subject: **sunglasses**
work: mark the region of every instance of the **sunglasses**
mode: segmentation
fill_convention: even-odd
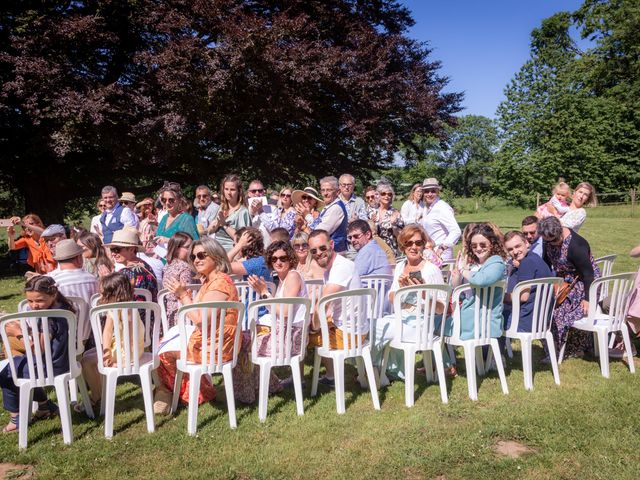
[[[110,250],[112,254],[119,254],[123,247],[119,247],[115,246],[114,247],[110,247]]]
[[[318,254],[318,252],[327,252],[325,251],[329,250],[329,246],[324,245],[320,246],[321,247],[311,249],[310,252],[313,256],[314,255]]]
[[[423,190],[423,193],[438,193],[438,190],[436,189],[427,189]]]
[[[189,257],[192,262],[195,261],[196,257],[199,260],[203,260],[208,257],[209,257],[208,253],[202,251],[195,254],[191,254]]]
[[[262,193],[266,190],[264,188],[262,189],[255,189],[247,190],[251,193]]]
[[[293,244],[293,248],[296,250],[307,250],[308,248],[308,244],[306,243],[300,243],[296,244]]]
[[[291,198],[292,195],[291,194],[287,194],[284,193],[280,194],[280,197],[289,198]]]
[[[271,263],[273,264],[277,262],[288,263],[290,262],[289,257],[285,255],[281,256],[272,256],[271,259]]]
[[[302,195],[301,198],[301,200],[305,201],[306,200],[310,200],[313,198],[307,195]]]
[[[393,193],[391,192],[380,192],[379,195],[382,196],[393,196]]]
[[[356,234],[350,235],[347,236],[347,240],[350,241],[353,239],[356,240],[360,239],[363,235],[361,232],[360,234]]]
[[[368,200],[370,200],[375,199],[375,195],[367,195],[365,198]]]
[[[482,242],[483,243],[471,243],[471,249],[476,249],[480,248],[481,249],[485,249],[489,247],[490,245],[486,243]]]
[[[201,195],[196,195],[196,198],[207,198],[210,196],[207,194],[199,194]]]
[[[415,245],[415,246],[419,247],[423,247],[425,244],[426,243],[422,240],[418,240],[414,241],[407,241],[405,244],[405,248],[411,247]]]
[[[176,202],[176,198],[172,197],[163,197],[159,200],[161,200],[161,203],[169,203],[171,204]]]

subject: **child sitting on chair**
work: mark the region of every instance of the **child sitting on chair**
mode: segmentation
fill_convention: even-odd
[[[560,182],[552,189],[552,196],[549,201],[539,207],[536,212],[536,216],[540,219],[542,219],[552,216],[560,218],[569,211],[569,202],[568,200],[571,195],[571,190],[568,184],[564,182]]]
[[[54,281],[51,277],[38,275],[28,280],[25,286],[25,295],[31,310],[63,309],[75,312],[74,308],[67,298],[59,292]],[[48,323],[49,339],[51,347],[53,374],[58,375],[70,371],[68,345],[69,326],[65,318],[48,317]],[[10,423],[4,427],[3,432],[17,432],[19,427],[19,389],[15,384],[12,377],[10,366],[6,365],[0,373],[0,384],[2,391],[4,408],[10,413]],[[11,346],[11,357],[20,378],[28,378],[29,372],[25,343],[22,336],[23,332],[19,322],[15,321],[5,325],[5,330]],[[49,400],[43,388],[34,388],[33,393],[33,400],[38,402],[38,410],[34,413],[32,421],[48,418],[57,414],[59,409],[56,404]],[[33,342],[38,340],[43,350],[45,340],[40,332],[39,338],[31,338],[30,343],[30,348],[34,349]],[[42,326],[38,325],[40,331]]]
[[[120,311],[118,321],[112,317],[111,312],[107,313],[103,321],[102,342],[102,362],[105,367],[110,367],[117,364],[118,350],[120,351],[122,362],[126,362],[125,355],[124,333],[122,311]],[[115,272],[101,278],[99,287],[101,296],[99,305],[123,302],[134,302],[134,289],[130,281],[123,274]],[[90,398],[92,405],[97,405],[101,399],[102,391],[102,379],[97,366],[98,359],[97,350],[93,348],[85,353],[81,361],[83,375],[90,390]],[[127,319],[128,323],[127,327],[129,334],[129,349],[132,353],[130,362],[134,361],[133,355],[134,345],[134,332],[133,328],[137,328],[137,343],[139,355],[144,352],[144,341],[145,329],[137,309],[130,309],[131,315]],[[116,322],[119,327],[120,346],[117,344],[114,329]]]

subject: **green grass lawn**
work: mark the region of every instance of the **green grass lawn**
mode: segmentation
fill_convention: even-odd
[[[374,411],[368,391],[362,390],[354,383],[355,368],[347,368],[347,413],[336,415],[334,393],[322,386],[317,398],[309,398],[310,368],[306,367],[305,416],[296,417],[293,393],[289,391],[270,398],[267,422],[258,422],[257,407],[238,405],[238,430],[229,430],[223,387],[216,402],[200,407],[197,438],[186,435],[187,412],[183,409],[174,417],[156,417],[156,433],[147,434],[140,389],[133,383],[124,383],[118,390],[114,439],[104,440],[104,423],[73,414],[74,444],[64,446],[58,419],[39,422],[29,428],[29,447],[24,453],[17,450],[17,435],[0,435],[0,461],[34,465],[37,478],[194,478],[198,477],[225,478],[509,478],[553,479],[562,478],[637,478],[637,443],[640,419],[635,417],[640,379],[618,361],[612,361],[610,379],[601,378],[598,363],[592,359],[569,359],[560,366],[561,386],[555,386],[550,369],[535,363],[534,391],[524,391],[522,368],[516,346],[516,357],[506,366],[510,395],[503,395],[495,372],[479,380],[479,402],[469,401],[463,360],[460,364],[460,376],[448,382],[449,405],[442,405],[437,385],[427,385],[423,377],[417,378],[415,407],[404,407],[404,384],[399,381],[380,391],[382,411]],[[596,256],[618,252],[615,271],[635,271],[638,264],[626,255],[636,243],[640,221],[610,207],[591,211],[581,233],[588,239]],[[497,208],[488,212],[457,217],[462,222],[491,219],[504,229],[518,228],[526,211]],[[21,296],[19,278],[0,279],[0,309],[13,310]],[[501,440],[513,440],[531,448],[531,452],[519,458],[506,458],[495,453],[494,446]],[[533,347],[536,361],[543,355],[540,347]],[[0,424],[7,424],[8,414],[1,414]]]

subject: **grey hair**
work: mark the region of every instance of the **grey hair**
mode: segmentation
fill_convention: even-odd
[[[551,241],[555,241],[559,240],[562,236],[563,228],[558,218],[552,216],[541,220],[538,222],[537,229],[538,235],[547,240],[552,239]]]
[[[115,196],[118,197],[118,193],[116,188],[114,186],[108,185],[106,186],[104,186],[101,191],[101,195],[104,195],[110,193],[114,193]]]
[[[304,243],[308,243],[308,238],[309,238],[307,233],[302,231],[297,231],[294,235],[291,241],[291,243],[302,240]]]
[[[339,189],[339,184],[338,179],[334,176],[327,176],[322,178],[321,178],[319,182],[320,184],[321,185],[325,183],[329,183],[333,185],[335,189]]]
[[[390,191],[395,195],[394,189],[393,188],[391,184],[386,182],[379,182],[377,186],[376,191],[379,192],[386,191]]]
[[[339,178],[339,180],[341,180],[345,178],[347,178],[351,179],[351,181],[355,183],[355,177],[353,175],[346,173],[344,174],[342,174]]]
[[[205,185],[199,185],[195,190],[196,192],[200,190],[206,190],[209,195],[211,195],[211,191],[209,187]]]

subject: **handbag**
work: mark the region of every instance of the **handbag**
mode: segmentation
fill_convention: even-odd
[[[569,294],[577,282],[579,280],[577,276],[571,283],[564,281],[560,284],[554,285],[554,290],[556,302],[556,306],[561,305],[567,298]]]

